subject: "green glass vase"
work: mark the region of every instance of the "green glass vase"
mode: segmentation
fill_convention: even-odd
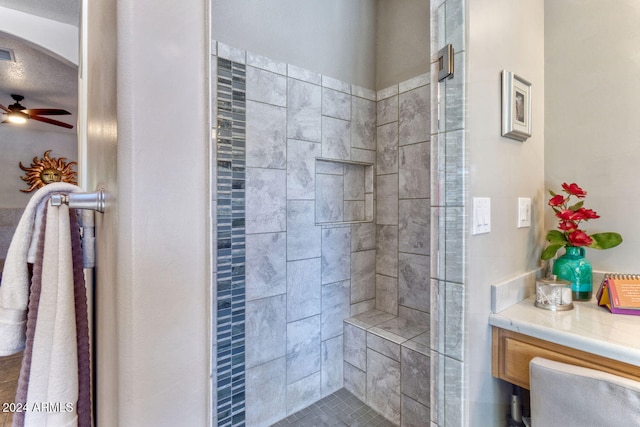
[[[573,301],[587,301],[591,299],[593,287],[592,282],[592,267],[589,261],[585,257],[585,249],[582,247],[566,246],[564,255],[560,256],[555,262],[553,268],[553,274],[559,278],[571,282]]]

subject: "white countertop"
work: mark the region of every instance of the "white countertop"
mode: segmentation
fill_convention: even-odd
[[[492,313],[488,321],[491,325],[562,345],[635,365],[640,367],[640,316],[616,314],[610,313],[607,308],[598,306],[595,297],[589,302],[574,302],[574,310],[555,312],[534,307],[535,295],[497,313]]]

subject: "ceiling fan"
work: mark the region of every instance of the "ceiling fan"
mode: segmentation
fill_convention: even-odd
[[[71,125],[66,123],[40,116],[47,115],[68,115],[72,113],[62,109],[50,109],[46,108],[40,109],[27,109],[19,103],[25,98],[21,95],[12,94],[11,96],[15,101],[15,103],[6,107],[0,103],[0,109],[4,110],[4,114],[8,117],[0,123],[5,123],[9,122],[14,123],[25,123],[27,119],[31,119],[42,122],[70,129],[74,127]]]

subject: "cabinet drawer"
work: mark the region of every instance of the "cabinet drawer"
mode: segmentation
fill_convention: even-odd
[[[493,327],[492,332],[492,375],[516,385],[529,389],[529,362],[535,357],[541,357],[552,360],[607,372],[624,377],[640,381],[640,367],[607,358],[535,338],[515,332]]]

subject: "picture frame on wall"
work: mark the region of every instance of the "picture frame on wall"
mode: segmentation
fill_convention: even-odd
[[[519,76],[507,70],[502,70],[502,136],[523,142],[531,136],[531,83]]]

